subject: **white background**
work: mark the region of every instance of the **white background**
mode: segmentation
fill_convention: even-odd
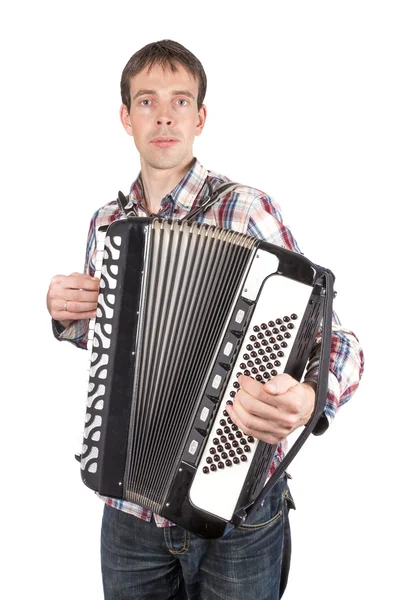
[[[73,456],[80,444],[86,394],[86,353],[52,338],[44,297],[52,274],[82,270],[87,229],[93,211],[115,197],[119,189],[127,192],[138,171],[137,151],[119,123],[119,77],[129,57],[146,43],[166,38],[181,42],[200,58],[208,75],[209,89],[206,98],[209,115],[203,136],[196,141],[195,154],[206,167],[268,192],[282,207],[283,215],[306,255],[336,273],[336,309],[343,323],[356,332],[366,353],[366,371],[359,390],[323,437],[311,439],[290,469],[297,511],[291,513],[293,537],[292,570],[285,600],[311,599],[398,598],[398,401],[398,267],[396,239],[399,191],[399,25],[395,1],[357,1],[205,2],[55,2],[16,0],[0,14],[1,96],[2,310],[1,513],[2,566],[1,595],[5,598],[101,600],[99,539],[102,504],[80,481],[79,466]]]

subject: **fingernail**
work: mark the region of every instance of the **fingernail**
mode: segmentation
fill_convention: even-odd
[[[277,391],[277,387],[276,384],[272,383],[268,383],[267,385],[266,383],[266,389],[271,392],[274,393]]]

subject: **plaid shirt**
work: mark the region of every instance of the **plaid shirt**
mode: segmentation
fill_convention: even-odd
[[[248,234],[293,251],[301,252],[291,232],[283,223],[279,206],[267,195],[259,190],[239,184],[234,190],[223,197],[206,212],[198,217],[197,221]],[[357,339],[352,332],[342,327],[334,314],[327,402],[319,424],[319,432],[324,431],[337,412],[338,408],[348,401],[355,391],[363,371],[363,355]],[[182,218],[208,193],[207,182],[214,188],[221,183],[230,182],[228,178],[208,171],[195,159],[192,167],[177,186],[162,200],[159,216],[170,218]],[[91,220],[88,237],[85,265],[85,272],[93,276],[95,271],[96,249],[96,230],[103,225],[108,225],[122,216],[117,201],[112,201],[97,211]],[[82,348],[87,348],[88,319],[74,322],[61,332],[55,323],[54,331],[59,340],[67,340]],[[151,512],[135,504],[121,500],[101,497],[107,504],[148,521],[153,517]],[[130,190],[129,199],[136,209],[139,216],[147,216],[144,204],[144,194],[142,181],[140,173]],[[318,363],[321,338],[318,336],[312,362],[308,365],[305,380],[316,381],[318,376]],[[278,447],[268,475],[270,477],[284,456],[286,442],[282,442]],[[174,523],[154,514],[155,523],[161,527],[170,526]]]

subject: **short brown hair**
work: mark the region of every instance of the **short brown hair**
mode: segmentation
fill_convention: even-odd
[[[206,74],[200,61],[188,50],[180,44],[171,40],[163,40],[146,45],[142,48],[131,57],[123,70],[121,78],[121,93],[122,103],[130,110],[131,103],[130,92],[130,87],[131,79],[146,67],[150,70],[154,64],[160,65],[164,68],[168,68],[173,72],[177,72],[177,63],[183,66],[198,82],[199,91],[197,100],[198,110],[202,106],[206,92],[207,82]]]

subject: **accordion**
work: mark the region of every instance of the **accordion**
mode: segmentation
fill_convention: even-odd
[[[326,296],[326,271],[301,255],[243,234],[209,225],[154,218],[129,218],[113,222],[103,234],[104,248],[98,244],[97,273],[101,276],[97,316],[89,322],[89,347],[90,353],[89,383],[82,452],[80,459],[82,479],[87,486],[102,495],[132,502],[162,516],[202,537],[217,539],[244,520],[263,488],[276,448],[245,434],[229,418],[225,405],[232,402],[239,388],[238,378],[242,373],[263,382],[285,371],[300,381],[310,355],[323,316]],[[279,473],[275,473],[268,483],[271,488]]]

